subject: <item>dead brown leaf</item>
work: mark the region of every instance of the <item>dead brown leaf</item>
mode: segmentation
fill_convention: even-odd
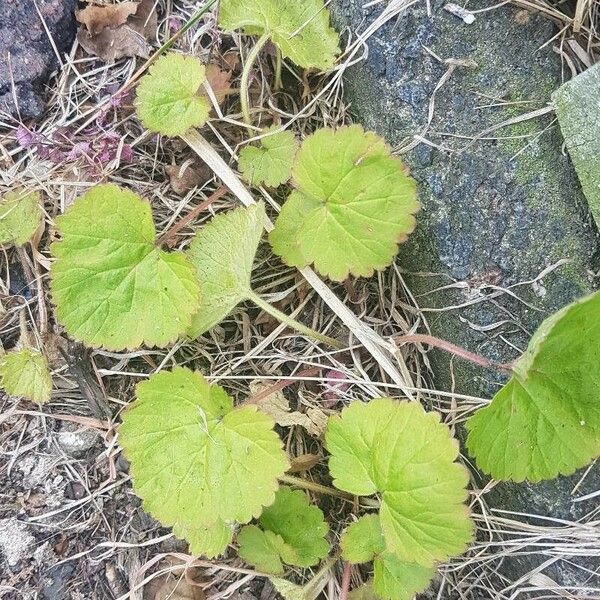
[[[225,53],[222,57],[222,62],[224,66],[227,70],[232,71],[232,72],[236,70],[240,64],[240,53],[235,50],[230,50]]]
[[[138,2],[121,2],[123,3],[101,6],[90,5],[81,10],[75,10],[76,20],[84,25],[89,33],[96,34],[106,27],[117,27],[125,23],[130,15],[136,14],[138,7]]]
[[[324,412],[317,408],[309,408],[305,414],[298,411],[292,411],[288,401],[282,391],[278,390],[266,396],[260,398],[256,404],[261,411],[272,416],[276,423],[284,427],[289,427],[298,425],[304,427],[309,434],[318,437],[322,436],[327,426],[328,417]],[[251,396],[256,396],[271,386],[271,384],[259,381],[253,381],[250,385]]]
[[[231,87],[231,81],[232,75],[231,71],[222,70],[218,65],[211,63],[206,66],[206,78],[216,98],[219,105],[222,105],[227,96],[235,91]]]
[[[110,22],[107,14],[103,19],[97,17],[92,28],[82,25],[77,32],[77,39],[86,52],[97,56],[104,61],[110,63],[124,57],[139,56],[145,58],[149,57],[147,41],[155,37],[158,23],[154,0],[142,0],[138,3],[129,2],[116,5],[97,7],[89,7],[80,12],[81,14],[91,8],[102,10],[123,6],[125,4],[135,6],[135,10],[127,15],[125,20],[118,24],[119,19],[115,19],[115,25],[108,25],[98,28],[100,24]]]
[[[182,563],[172,557],[168,557],[160,563],[160,567],[172,568],[171,572],[154,579],[144,590],[144,600],[205,600],[206,596],[202,588],[194,584],[193,580],[198,574],[198,569],[188,569],[187,576],[184,567],[172,569]]]
[[[191,189],[208,181],[212,178],[212,170],[204,163],[193,161],[186,161],[181,165],[169,165],[164,168],[169,178],[170,184],[173,191],[177,194],[183,196]]]
[[[320,459],[319,455],[314,454],[310,453],[306,453],[296,457],[292,457],[290,461],[291,466],[288,472],[292,473],[296,473],[308,471],[312,468],[318,463]]]

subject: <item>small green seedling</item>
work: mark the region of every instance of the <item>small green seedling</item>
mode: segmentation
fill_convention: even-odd
[[[256,406],[233,407],[233,399],[218,385],[209,385],[201,375],[185,368],[177,368],[171,372],[160,372],[136,387],[137,399],[126,411],[119,432],[120,442],[130,463],[136,492],[143,500],[145,509],[166,525],[172,526],[175,534],[188,540],[192,552],[213,557],[222,553],[231,540],[235,523],[247,523],[261,514],[263,507],[274,503],[278,480],[290,466],[280,440],[273,430],[274,422],[271,417],[258,411]]]
[[[284,573],[283,563],[300,567],[310,567],[316,565],[328,554],[330,546],[325,537],[330,530],[319,507],[310,504],[305,492],[301,490],[295,490],[283,485],[277,492],[274,503],[263,511],[258,521],[258,525],[248,525],[242,528],[237,537],[240,557],[261,571],[280,575]]]
[[[329,467],[336,488],[358,496],[381,495],[381,506],[377,518],[362,519],[350,527],[342,544],[343,556],[352,563],[360,563],[375,559],[374,587],[378,596],[391,600],[399,600],[425,588],[433,574],[435,564],[463,552],[472,539],[473,525],[464,502],[467,498],[468,471],[455,461],[459,452],[458,444],[436,413],[426,413],[418,403],[398,402],[388,399],[375,399],[368,403],[354,402],[342,411],[341,416],[331,418],[326,433],[326,445],[330,454]]]
[[[173,137],[182,135],[192,127],[199,127],[207,121],[211,108],[209,101],[201,93],[202,86],[206,79],[204,65],[195,57],[170,53],[159,58],[150,69],[148,74],[142,78],[137,88],[135,106],[140,121],[151,131]]]
[[[248,96],[249,81],[252,68],[260,52],[269,40],[273,42],[284,57],[289,59],[300,67],[326,70],[332,67],[339,52],[339,35],[330,25],[330,15],[322,0],[220,0],[219,25],[226,31],[242,30],[245,34],[261,36],[246,59],[241,80],[241,96],[242,110],[246,123],[251,124]]]
[[[526,352],[514,365],[512,378],[496,395],[489,406],[478,411],[467,423],[468,431],[467,448],[476,459],[478,467],[495,478],[520,482],[526,479],[533,482],[556,477],[560,474],[567,475],[584,466],[600,455],[600,403],[597,398],[600,387],[600,371],[597,366],[600,355],[600,291],[567,306],[544,321],[532,338]]]
[[[20,247],[30,240],[42,221],[43,215],[40,203],[41,197],[39,193],[22,189],[15,189],[5,194],[0,201],[0,244],[13,244]]]
[[[350,275],[368,276],[389,266],[398,252],[398,244],[406,239],[415,227],[415,214],[419,208],[414,180],[410,178],[400,160],[391,156],[389,148],[382,138],[355,125],[334,130],[323,128],[307,138],[301,146],[293,168],[293,181],[295,189],[284,204],[269,238],[273,249],[288,265],[303,268],[313,263],[318,272],[336,281],[342,281]]]
[[[194,269],[181,252],[168,253],[158,248],[150,204],[131,191],[109,184],[93,187],[55,221],[61,240],[52,244],[51,249],[55,260],[51,269],[51,289],[58,319],[72,337],[90,346],[118,350],[137,348],[143,344],[163,347],[174,341],[190,326],[192,316],[199,307],[199,288]]]
[[[275,128],[264,132],[265,136],[260,140],[260,146],[250,145],[243,148],[240,153],[238,166],[244,180],[252,186],[260,186],[277,187],[287,182],[291,177],[293,163],[298,149],[298,143],[294,134],[288,131],[279,131]]]
[[[187,252],[190,262],[195,266],[200,285],[201,307],[194,316],[189,332],[190,336],[194,338],[211,329],[229,315],[239,303],[249,300],[280,321],[306,335],[336,347],[341,346],[338,342],[305,326],[278,310],[253,291],[250,280],[256,253],[263,234],[266,221],[266,215],[263,202],[247,207],[242,207],[218,215],[196,233]]]
[[[25,348],[12,351],[0,355],[0,387],[11,396],[20,397],[42,404],[50,400],[52,388],[52,381],[47,361],[44,355],[39,351],[32,348]]]

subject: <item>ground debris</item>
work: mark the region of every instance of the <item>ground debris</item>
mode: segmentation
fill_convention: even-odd
[[[290,427],[296,425],[302,426],[311,435],[319,437],[323,434],[327,425],[328,417],[324,412],[317,408],[312,407],[308,408],[306,413],[291,410],[289,402],[282,391],[276,391],[258,399],[257,404],[260,410],[272,416],[276,423],[283,427]],[[271,386],[267,383],[257,381],[250,383],[250,387],[252,395],[259,395]]]
[[[16,567],[20,561],[27,559],[30,556],[35,544],[35,538],[30,532],[26,524],[14,517],[0,520],[0,550],[6,561],[10,567]]]
[[[121,58],[137,56],[145,58],[149,56],[147,42],[155,36],[158,23],[154,0],[143,0],[139,3],[127,2],[118,5],[98,6],[90,6],[77,13],[77,19],[83,24],[77,32],[77,40],[88,53],[97,56],[106,62],[111,63]]]

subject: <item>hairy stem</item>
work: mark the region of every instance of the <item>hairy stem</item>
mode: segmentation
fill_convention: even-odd
[[[348,596],[349,592],[351,575],[351,566],[349,562],[345,560],[344,567],[339,598],[339,600],[348,600]]]
[[[282,67],[283,63],[281,50],[276,46],[275,65],[275,75],[274,90],[279,91],[282,87]]]
[[[355,496],[338,490],[337,489],[326,486],[301,478],[288,475],[283,475],[278,478],[282,483],[286,483],[294,487],[303,489],[314,492],[319,494],[323,494],[332,496],[353,502],[355,500]],[[363,506],[371,508],[380,508],[380,504],[378,500],[360,497],[360,502]]]
[[[443,350],[463,359],[483,367],[497,370],[506,373],[512,373],[512,364],[501,363],[497,363],[477,354],[455,345],[447,341],[425,334],[413,334],[393,337],[396,343],[420,343],[429,345]]]
[[[249,83],[251,70],[257,59],[260,52],[269,40],[269,36],[265,34],[259,38],[259,39],[248,55],[245,62],[241,78],[240,95],[241,105],[244,122],[248,125],[252,124],[249,107]]]
[[[291,328],[314,340],[325,343],[334,348],[342,350],[345,346],[335,339],[320,333],[312,328],[306,326],[279,310],[252,291],[248,294],[248,298],[260,308],[272,316],[279,321]]]

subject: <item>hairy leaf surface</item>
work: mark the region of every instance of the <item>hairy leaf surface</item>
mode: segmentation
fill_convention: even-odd
[[[240,152],[239,168],[244,180],[254,186],[265,185],[271,187],[276,187],[290,180],[294,158],[298,149],[298,145],[295,135],[289,131],[282,131],[267,136],[260,140],[260,146],[249,145],[244,147]]]
[[[241,557],[258,568],[276,574],[280,574],[284,571],[281,563],[304,567],[316,565],[329,552],[329,545],[325,538],[329,529],[322,512],[318,507],[310,504],[306,495],[303,491],[283,486],[277,492],[274,503],[266,508],[261,515],[259,521],[260,528],[253,526],[245,528],[238,537]]]
[[[197,273],[202,301],[201,309],[195,314],[189,331],[190,337],[196,337],[209,330],[225,318],[241,302],[247,299],[251,289],[250,280],[255,255],[262,235],[266,217],[264,205],[259,203],[248,207],[241,207],[216,216],[197,232],[188,250],[188,256]]]
[[[274,251],[289,265],[302,268],[314,263],[316,271],[340,282],[351,274],[355,276],[371,276],[375,270],[381,270],[390,265],[398,250],[398,244],[406,239],[415,227],[415,214],[419,208],[414,180],[409,177],[399,159],[392,157],[383,139],[355,125],[336,130],[326,129],[319,130],[304,141],[297,155],[293,170],[293,181],[296,188],[284,204],[269,238]]]
[[[156,61],[150,68],[149,73],[142,78],[137,88],[137,94],[135,102],[138,117],[145,127],[151,131],[173,137],[183,134],[192,127],[198,127],[204,124],[208,118],[211,108],[207,99],[199,94],[201,87],[205,80],[205,67],[197,58],[173,53],[169,53]]]
[[[227,31],[241,30],[250,35],[268,35],[273,43],[279,47],[283,56],[290,59],[296,64],[304,68],[314,68],[326,70],[332,67],[339,52],[339,37],[336,31],[330,27],[330,12],[325,8],[323,0],[220,0],[219,25]]]
[[[31,192],[21,189],[17,189],[6,193],[0,202],[0,244],[7,244],[12,243],[18,246],[25,244],[33,235],[40,224],[43,214],[40,205],[41,198],[39,192]]]
[[[189,541],[191,552],[213,556],[222,552],[231,539],[230,526],[233,522],[246,523],[261,513],[262,507],[273,503],[278,485],[277,480],[289,466],[281,441],[273,430],[274,423],[270,417],[259,412],[252,405],[233,409],[233,401],[221,387],[209,384],[201,375],[188,369],[179,367],[171,372],[160,372],[137,386],[137,399],[125,413],[119,435],[120,442],[131,465],[135,491],[143,499],[145,509],[164,524],[173,527],[175,534]]]
[[[50,399],[52,388],[52,381],[47,361],[42,353],[30,347],[0,355],[0,385],[10,396],[22,397],[35,402],[44,403]]]
[[[375,514],[362,516],[359,520],[348,527],[341,540],[342,557],[355,565],[373,560],[374,566],[374,575],[372,585],[372,591],[377,597],[392,600],[411,600],[415,594],[426,589],[435,572],[435,568],[401,560],[398,556],[386,549],[386,543],[381,528],[380,517]],[[371,590],[363,590],[368,596]]]
[[[375,399],[366,404],[356,401],[343,410],[341,416],[331,417],[326,436],[326,443],[331,454],[329,465],[335,487],[357,495],[381,494],[380,518],[387,549],[403,560],[429,567],[437,560],[444,560],[465,550],[472,535],[472,525],[464,502],[467,497],[468,472],[454,460],[458,457],[458,444],[436,413],[426,413],[418,403],[396,402],[390,399]]]
[[[597,292],[571,304],[544,321],[531,340],[527,350],[515,364],[512,378],[496,395],[489,406],[478,411],[467,423],[468,431],[467,448],[476,459],[479,468],[497,479],[506,479],[519,482],[526,479],[533,482],[570,474],[600,455],[600,403],[597,398],[600,387],[600,371],[597,366],[600,353],[600,293]]]
[[[189,327],[192,315],[199,305],[199,288],[193,267],[181,252],[166,253],[156,246],[156,234],[150,205],[131,191],[109,184],[94,187],[72,205],[56,222],[62,240],[51,245],[51,250],[56,259],[51,268],[51,286],[57,317],[71,336],[91,346],[117,350],[136,348],[143,344],[162,347],[172,342]]]

